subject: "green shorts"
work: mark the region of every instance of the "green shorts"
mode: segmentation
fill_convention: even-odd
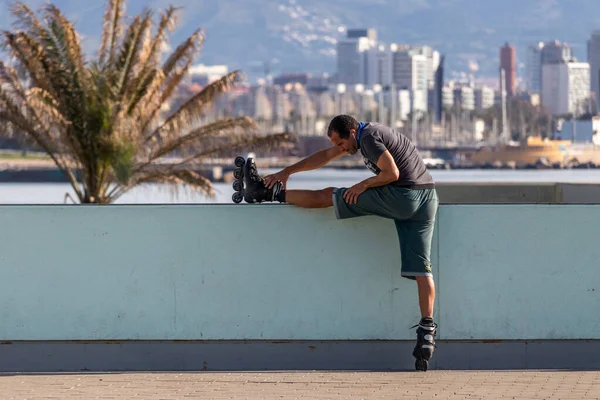
[[[337,219],[345,219],[363,216],[372,215],[394,219],[399,239],[401,258],[401,276],[408,279],[414,279],[419,276],[433,276],[430,257],[435,221],[439,200],[435,189],[411,189],[390,185],[370,189],[360,195],[356,204],[347,204],[343,197],[347,188],[335,188],[333,194],[333,203]]]

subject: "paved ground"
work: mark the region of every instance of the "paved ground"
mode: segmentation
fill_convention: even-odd
[[[490,371],[468,372],[455,372],[435,371],[426,373],[313,372],[221,373],[96,374],[78,375],[0,375],[0,399],[125,399],[138,398],[151,400],[168,399],[350,399],[479,399],[600,399],[600,372],[561,372],[527,371],[494,372]]]

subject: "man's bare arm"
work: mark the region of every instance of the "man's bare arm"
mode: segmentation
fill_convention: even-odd
[[[333,160],[336,159],[345,154],[344,150],[337,146],[332,146],[332,147],[319,151],[292,165],[285,168],[279,172],[265,177],[265,185],[270,189],[277,181],[281,181],[285,186],[289,176],[293,174],[317,169],[323,167]]]
[[[391,154],[386,150],[380,157],[377,163],[378,168],[380,169],[380,173],[377,175],[366,179],[352,187],[344,193],[344,198],[348,204],[356,204],[360,195],[368,189],[385,185],[393,182],[399,179],[399,171]]]
[[[290,175],[296,173],[308,171],[317,169],[322,167],[326,165],[333,160],[345,154],[345,152],[340,148],[336,146],[331,147],[320,151],[302,160],[297,163],[285,168],[286,172]]]

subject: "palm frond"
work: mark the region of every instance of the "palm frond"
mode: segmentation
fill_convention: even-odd
[[[69,142],[64,140],[65,136],[61,134],[69,124],[64,118],[57,108],[57,102],[51,95],[40,88],[32,88],[26,91],[19,81],[16,72],[0,62],[0,103],[5,111],[0,116],[0,121],[7,121],[19,130],[28,133],[25,137],[19,137],[20,140],[27,139],[44,150],[53,160],[57,166],[68,178],[75,189],[77,195],[80,196],[73,170],[72,154],[76,154],[76,150],[68,146]]]
[[[113,62],[118,44],[118,40],[122,32],[121,20],[124,13],[124,0],[108,0],[104,18],[102,40],[99,55],[100,64],[104,66]]]
[[[114,187],[106,196],[106,202],[113,202],[132,189],[133,187],[147,183],[162,184],[169,184],[175,191],[182,185],[187,186],[194,190],[214,198],[215,193],[210,180],[193,170],[187,169],[172,170],[172,168],[157,166],[153,171],[138,175],[135,181],[128,185],[119,185]]]
[[[295,136],[290,133],[285,132],[276,134],[262,134],[249,136],[241,134],[223,136],[221,140],[211,145],[207,145],[201,150],[177,163],[173,164],[170,168],[176,168],[187,167],[198,162],[202,159],[211,156],[223,155],[233,151],[242,149],[247,152],[259,149],[262,151],[269,151],[274,149],[278,149],[287,144],[291,144],[296,140]]]
[[[52,120],[50,123],[60,124],[62,117],[48,102],[52,102],[51,96],[47,95],[42,89],[33,88],[28,91],[22,86],[17,78],[15,71],[7,67],[0,61],[0,103],[6,111],[5,118],[9,119],[23,129],[35,131],[34,142],[51,153],[55,152],[52,140],[49,133],[48,120]],[[46,118],[39,115],[47,110]]]
[[[48,66],[43,55],[43,49],[28,36],[23,31],[16,34],[6,31],[2,31],[2,41],[3,47],[7,49],[12,57],[17,61],[17,66],[26,77],[32,81],[32,85],[40,87],[54,95],[56,94],[52,81],[48,73]]]
[[[68,74],[69,79],[64,79],[65,86],[69,86],[73,95],[75,104],[74,105],[77,115],[85,114],[86,97],[88,92],[93,90],[92,85],[89,79],[90,75],[86,67],[86,62],[83,55],[79,38],[72,24],[63,16],[58,8],[52,5],[45,6],[45,19],[48,23],[50,27],[50,31],[54,36],[57,49],[61,56],[60,62],[61,66],[61,72]]]
[[[36,16],[34,12],[24,2],[20,1],[12,2],[10,9],[11,13],[15,16],[15,21],[12,25],[19,30],[29,32],[36,36],[43,36],[45,29],[42,24]]]
[[[240,71],[235,71],[226,75],[220,79],[208,85],[201,91],[192,97],[187,101],[162,124],[150,137],[160,134],[161,138],[166,131],[171,136],[186,131],[188,127],[192,125],[208,105],[212,104],[218,95],[223,93],[230,89],[241,76]],[[252,125],[253,129],[256,126]]]
[[[176,25],[177,21],[177,8],[170,6],[162,15],[156,32],[152,39],[147,38],[151,35],[149,28],[145,35],[141,53],[139,56],[139,62],[136,68],[135,75],[132,79],[128,92],[131,98],[127,109],[127,114],[131,115],[134,109],[139,103],[151,87],[155,86],[156,78],[160,77],[157,73],[157,65],[160,60],[160,56],[164,46],[168,44],[167,37],[167,33],[172,32]]]
[[[115,70],[120,74],[118,84],[120,100],[125,93],[129,85],[128,83],[131,76],[131,72],[139,61],[140,57],[140,51],[143,45],[144,36],[150,29],[152,13],[147,8],[141,15],[136,17],[126,32],[123,42],[120,54],[116,62]]]
[[[195,58],[205,40],[205,33],[203,29],[198,29],[183,42],[178,47],[168,58],[164,63],[162,68],[166,76],[169,76],[176,68],[180,68],[187,64],[189,60]]]
[[[167,60],[162,67],[162,71],[164,75],[164,81],[162,85],[162,94],[159,96],[160,100],[156,102],[153,109],[147,114],[148,118],[146,118],[142,126],[142,131],[146,137],[152,134],[147,132],[149,126],[156,117],[161,108],[172,96],[175,90],[180,84],[188,72],[198,52],[204,41],[205,36],[203,30],[199,29],[193,33],[190,37],[179,46]]]
[[[64,58],[72,68],[72,72],[76,74],[80,77],[84,76],[86,72],[85,66],[86,64],[83,54],[79,37],[72,23],[65,18],[57,7],[51,4],[46,6],[46,16],[47,20],[56,25],[56,29],[64,39],[65,53]]]
[[[8,32],[4,32],[4,41],[11,54],[15,58],[22,69],[26,69],[34,86],[38,86],[52,95],[59,103],[60,111],[76,125],[80,126],[82,114],[80,107],[84,105],[82,90],[78,90],[79,84],[74,81],[72,71],[64,64],[62,49],[64,45],[60,43],[60,39],[55,37],[48,32],[45,32],[39,39],[42,43],[36,42],[36,38],[20,31],[15,34]]]
[[[141,68],[140,70],[142,73],[146,71],[149,65],[158,63],[160,59],[159,57],[162,50],[163,50],[163,46],[167,45],[167,32],[172,32],[177,23],[177,17],[176,13],[178,9],[171,5],[162,15],[156,33],[152,39],[144,49],[144,50],[140,56],[141,63]]]
[[[188,148],[199,144],[198,141],[208,136],[219,135],[225,133],[229,134],[237,129],[243,131],[245,135],[250,130],[255,130],[257,127],[254,121],[248,117],[238,117],[234,118],[221,120],[198,128],[187,134],[182,136],[173,138],[172,133],[168,134],[163,134],[159,131],[158,138],[165,141],[154,150],[149,160],[151,162],[167,155],[175,150],[180,149]],[[175,126],[173,130],[178,130]]]
[[[152,92],[153,93],[157,91],[159,86],[158,83],[162,83],[162,75],[159,75],[159,71],[155,69],[149,71],[149,73],[141,79],[139,79],[139,83],[136,84],[135,88],[130,95],[130,99],[127,108],[126,114],[130,116],[132,115],[134,110],[140,103],[148,93]]]

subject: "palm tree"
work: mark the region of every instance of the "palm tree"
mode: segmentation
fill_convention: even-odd
[[[0,62],[0,130],[43,150],[67,177],[81,203],[107,204],[112,202],[137,185],[151,182],[178,185],[183,184],[212,196],[213,188],[208,180],[194,171],[194,166],[207,157],[223,154],[235,149],[263,148],[289,142],[290,136],[284,133],[268,135],[258,134],[255,122],[246,116],[206,122],[201,118],[217,97],[231,88],[243,75],[238,71],[232,72],[192,96],[173,112],[165,112],[187,74],[204,41],[204,32],[198,29],[167,57],[163,57],[163,50],[168,47],[168,36],[176,25],[177,9],[173,7],[164,10],[154,22],[153,11],[146,9],[125,25],[124,0],[107,0],[101,45],[94,58],[87,58],[82,51],[80,39],[73,25],[55,5],[47,4],[42,7],[39,17],[22,2],[13,3],[10,10],[15,18],[14,31],[1,31],[0,42],[10,56],[11,64]]]

